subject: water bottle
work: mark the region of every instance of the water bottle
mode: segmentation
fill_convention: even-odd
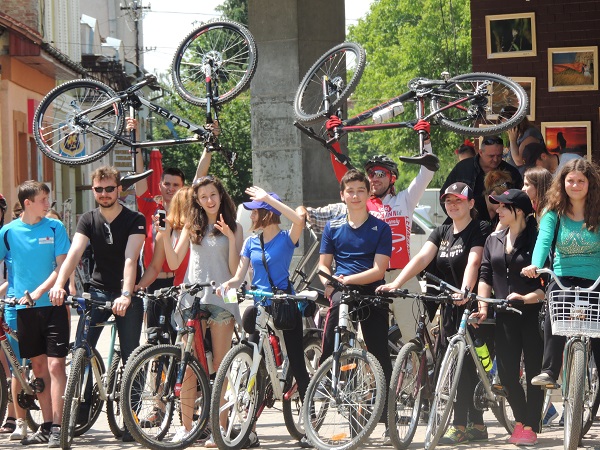
[[[272,347],[274,352],[276,364],[279,367],[282,363],[282,359],[281,350],[278,337],[274,335],[270,335],[269,338]]]
[[[215,373],[213,361],[213,355],[211,350],[206,350],[205,354],[206,356],[207,365],[209,372],[210,376],[211,375]]]
[[[486,372],[489,372],[492,368],[493,364],[490,356],[488,348],[484,341],[478,338],[474,342],[476,352]]]
[[[392,104],[381,110],[373,114],[372,119],[374,123],[379,124],[392,118],[404,112],[403,104],[400,102]]]

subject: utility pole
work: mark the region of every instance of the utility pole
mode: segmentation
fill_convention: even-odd
[[[134,24],[135,40],[135,62],[138,78],[141,74],[140,65],[140,56],[139,33],[139,22],[143,17],[146,10],[150,10],[150,6],[143,6],[142,0],[133,0],[131,3],[124,6],[121,3],[120,8],[122,10],[126,10],[130,16]]]

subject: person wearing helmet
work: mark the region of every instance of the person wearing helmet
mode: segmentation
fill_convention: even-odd
[[[376,155],[369,159],[364,166],[371,186],[371,196],[367,203],[367,208],[371,214],[387,223],[392,231],[392,253],[388,270],[386,274],[386,282],[393,280],[407,264],[410,259],[410,239],[413,213],[415,208],[433,177],[434,172],[423,166],[407,188],[397,193],[394,185],[399,175],[398,166],[392,159],[385,155]],[[332,219],[347,214],[345,203],[336,203],[317,208],[299,206],[297,212],[307,218],[316,231],[322,232],[327,222]],[[392,306],[395,319],[403,336],[412,338],[415,332],[416,323],[412,311],[412,302],[406,299],[396,299]],[[426,153],[431,153],[432,149],[429,137],[429,123],[420,120],[414,128],[416,131],[423,130],[427,133],[424,149]],[[420,292],[421,288],[416,278],[413,278],[404,286],[412,292]]]

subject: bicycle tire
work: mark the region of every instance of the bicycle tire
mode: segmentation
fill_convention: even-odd
[[[451,340],[443,360],[432,403],[430,409],[430,414],[426,430],[425,441],[425,450],[433,450],[446,430],[451,412],[453,407],[465,353],[465,342],[459,337]]]
[[[2,374],[0,377],[0,420],[5,417],[8,401],[9,395],[9,391],[7,379],[4,375],[5,374],[4,369],[3,363],[0,362],[0,374]]]
[[[382,416],[387,389],[385,377],[378,361],[372,354],[361,349],[348,349],[339,356],[338,398],[333,397],[331,390],[332,382],[333,356],[326,359],[319,368],[309,384],[304,403],[304,420],[307,439],[319,450],[351,450],[360,447],[363,442],[367,440]],[[315,402],[316,391],[320,392]],[[325,408],[317,403],[329,405]]]
[[[91,110],[98,105],[117,97],[115,91],[108,86],[98,81],[86,79],[69,81],[53,89],[41,101],[35,113],[33,123],[33,134],[38,147],[46,156],[55,161],[67,165],[83,165],[98,160],[108,153],[117,144],[117,138],[123,131],[124,121],[123,106],[121,102],[114,102],[97,111]],[[87,110],[87,114],[81,113]]]
[[[565,450],[576,450],[579,444],[582,433],[583,404],[586,363],[584,344],[580,341],[576,341],[571,344],[569,351],[569,356],[565,362],[568,377],[563,383],[566,389],[563,406],[564,410],[564,446]]]
[[[288,431],[293,438],[299,441],[305,436],[305,432],[303,424],[302,403],[298,390],[292,398],[288,399],[282,399],[282,407],[284,422]],[[303,341],[304,356],[309,376],[312,377],[318,368],[318,362],[322,353],[321,348],[321,342],[317,337],[306,336]]]
[[[77,422],[80,404],[79,400],[82,396],[82,387],[85,382],[85,368],[89,362],[84,348],[77,348],[73,353],[72,361],[64,395],[64,407],[61,425],[60,444],[62,449],[67,449],[71,447]]]
[[[90,398],[90,406],[87,419],[80,422],[79,417],[75,425],[74,438],[82,435],[92,427],[100,416],[104,402],[100,397],[100,390],[91,368],[91,360],[86,357],[89,368],[87,366],[85,370],[89,370],[88,375],[88,384],[93,382]],[[93,350],[94,356],[98,364],[101,375],[106,373],[104,362],[98,350],[94,348]]]
[[[586,378],[586,383],[585,388],[586,396],[583,407],[584,409],[581,439],[585,436],[590,429],[594,421],[598,408],[598,403],[600,400],[598,397],[598,391],[600,388],[600,381],[596,365],[595,366],[594,358],[590,358],[588,366],[588,375]]]
[[[512,435],[516,421],[512,408],[507,400],[507,398],[497,395],[498,406],[491,406],[490,408],[500,425],[504,427],[510,435]],[[496,371],[492,380],[492,385],[502,385],[498,372]],[[527,392],[527,385],[524,373],[520,376],[520,382],[526,394]],[[476,390],[479,386],[479,383]]]
[[[106,377],[106,388],[107,393],[106,410],[107,419],[109,427],[115,438],[122,438],[125,428],[123,421],[122,411],[120,407],[120,390],[123,372],[123,369],[120,350],[116,350],[113,355],[113,358]]]
[[[255,422],[257,410],[262,403],[265,395],[265,383],[269,379],[262,363],[254,381],[249,378],[253,360],[253,350],[247,344],[238,344],[227,353],[216,374],[213,386],[210,415],[212,434],[214,441],[219,449],[237,450],[243,448]],[[218,432],[221,428],[219,418],[223,412],[227,412],[227,428]],[[221,394],[224,390],[225,403],[221,406]]]
[[[362,75],[366,62],[366,54],[364,49],[356,43],[348,42],[338,45],[329,50],[316,61],[303,78],[297,90],[294,101],[294,108],[295,116],[298,121],[307,125],[317,123],[333,114],[354,91]],[[325,107],[323,99],[323,79],[324,75],[331,82],[327,90],[329,106]],[[350,80],[346,81],[347,73],[351,73]]]
[[[390,387],[388,394],[388,430],[390,439],[396,449],[406,449],[412,442],[418,423],[421,409],[422,385],[423,377],[427,377],[427,367],[422,368],[422,347],[414,342],[410,342],[402,347],[395,362],[391,378]]]
[[[209,59],[214,58],[219,66],[219,70],[217,80],[213,80],[213,106],[220,105],[233,99],[247,88],[256,70],[258,57],[257,48],[254,38],[248,29],[236,22],[227,20],[220,20],[205,24],[194,30],[181,42],[175,53],[172,65],[172,81],[177,92],[186,102],[200,106],[206,106],[207,102],[205,81],[206,75],[202,67]],[[218,93],[224,87],[225,93]]]
[[[431,96],[431,110],[433,114],[450,105],[455,105],[434,115],[435,119],[441,125],[456,133],[474,136],[486,136],[495,135],[512,128],[519,124],[527,112],[528,100],[527,95],[522,87],[517,83],[509,78],[500,75],[489,73],[470,73],[451,78],[445,86],[433,89]],[[475,96],[471,101],[459,102],[467,95],[480,88],[482,89],[481,94]],[[516,112],[501,116],[500,111],[503,106],[512,106],[516,108]]]
[[[125,425],[136,441],[146,447],[154,450],[167,449],[178,450],[190,446],[200,437],[208,422],[210,395],[210,385],[206,374],[195,357],[190,356],[185,374],[186,379],[195,376],[195,388],[186,389],[183,383],[180,394],[176,394],[175,382],[181,363],[181,347],[172,345],[157,345],[143,351],[131,362],[126,364],[121,386],[121,409]],[[192,428],[180,441],[172,441],[174,420],[179,420],[179,426],[183,426],[182,398],[191,392],[194,404],[191,418]],[[141,427],[139,418],[142,414],[150,412],[159,401],[163,403],[165,409],[162,420],[146,428]],[[153,372],[153,376],[147,375]]]

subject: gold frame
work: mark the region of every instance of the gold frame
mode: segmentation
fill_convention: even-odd
[[[537,56],[536,28],[535,21],[535,12],[530,12],[528,13],[522,13],[485,16],[486,45],[487,55],[487,59],[522,57],[528,57]],[[531,50],[515,51],[501,51],[492,52],[492,21],[500,21],[513,20],[515,19],[530,19],[531,43]]]
[[[550,152],[553,148],[552,144],[549,143],[547,136],[547,132],[549,128],[586,128],[586,136],[587,158],[590,161],[592,161],[592,152],[591,145],[592,141],[591,134],[591,121],[573,121],[571,122],[541,122],[541,132],[547,147]],[[568,138],[567,140],[567,146],[568,144]]]
[[[598,90],[598,46],[585,46],[583,47],[570,47],[548,48],[548,89],[550,92],[573,91],[587,91]],[[554,85],[554,55],[558,54],[579,53],[586,53],[591,51],[592,55],[592,65],[594,71],[591,82],[590,84],[560,85]],[[571,63],[575,65],[580,63]],[[572,69],[573,73],[576,69]]]
[[[529,101],[528,106],[529,110],[529,114],[527,114],[527,118],[530,122],[535,120],[536,93],[536,77],[513,77],[509,77],[514,81],[523,86],[523,83],[529,83],[530,87],[530,92],[528,95]],[[486,118],[490,120],[498,120],[498,114],[487,114]],[[490,105],[492,112],[494,107],[493,104],[493,99],[490,95]]]

